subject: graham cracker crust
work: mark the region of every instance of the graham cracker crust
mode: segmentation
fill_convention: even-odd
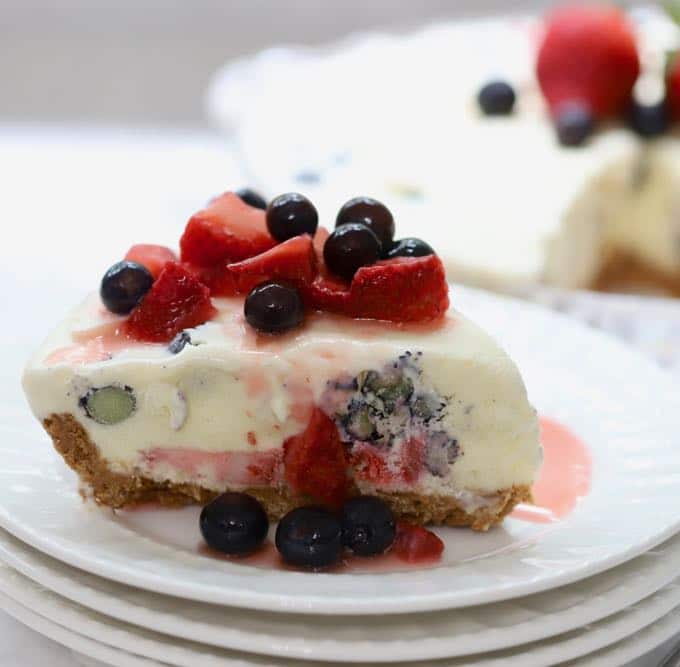
[[[597,277],[591,286],[593,290],[608,292],[653,293],[669,296],[680,297],[680,272],[667,272],[651,265],[628,253],[617,250],[613,250],[608,253]]]
[[[205,504],[220,494],[196,484],[161,482],[136,474],[128,475],[112,471],[83,427],[71,414],[53,414],[43,421],[43,426],[52,438],[55,448],[84,483],[90,488],[92,497],[98,504],[113,508],[123,508],[150,502],[166,506],[178,506],[196,503]],[[520,502],[532,502],[530,486],[522,485],[498,491],[493,496],[489,505],[468,513],[456,499],[449,496],[436,496],[405,492],[381,492],[375,493],[392,508],[398,518],[422,525],[429,524],[453,526],[468,526],[477,531],[485,531],[497,524]],[[296,507],[313,503],[309,498],[294,496],[285,488],[251,488],[244,490],[259,500],[265,508],[270,519],[275,521]]]

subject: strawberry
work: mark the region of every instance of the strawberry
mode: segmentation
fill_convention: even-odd
[[[669,112],[673,121],[680,121],[680,58],[676,52],[669,58],[666,74],[666,99]]]
[[[184,261],[182,265],[198,280],[209,288],[211,295],[217,297],[225,297],[234,296],[239,293],[238,281],[237,276],[228,269],[226,265],[220,265],[209,267],[198,266]]]
[[[411,563],[427,561],[435,561],[439,559],[444,549],[444,543],[437,535],[421,526],[413,525],[400,521],[397,525],[396,537],[392,547],[392,552],[401,560]]]
[[[350,464],[354,471],[354,477],[359,480],[370,482],[374,484],[388,485],[394,482],[394,474],[389,470],[384,457],[378,452],[374,446],[364,443],[357,443],[352,447],[350,459]]]
[[[174,262],[168,262],[157,279],[142,300],[132,311],[123,326],[124,333],[137,340],[148,342],[168,342],[183,329],[198,326],[214,316],[217,312],[211,303],[209,289],[200,282],[183,266]]]
[[[180,240],[181,260],[190,264],[203,267],[210,267],[246,259],[272,248],[276,243],[267,230],[264,211],[245,204],[236,194],[228,192],[213,199],[204,210],[198,212],[191,217]]]
[[[261,282],[274,279],[283,280],[297,286],[311,284],[316,274],[316,257],[311,236],[305,234],[291,238],[268,250],[263,253],[237,263],[228,264],[226,268],[236,277],[239,291],[244,294]]]
[[[155,279],[158,277],[165,265],[169,262],[177,262],[177,255],[169,248],[164,246],[151,244],[136,244],[129,249],[124,258],[126,260],[133,261],[143,265],[147,268]]]
[[[634,33],[624,13],[615,7],[598,5],[577,5],[556,9],[546,20],[545,33],[538,52],[537,73],[539,84],[553,114],[557,115],[560,107],[566,103],[584,103],[597,119],[619,115],[625,111],[631,99],[632,90],[640,70],[640,64]]]
[[[308,496],[315,501],[333,507],[339,507],[346,498],[349,490],[346,455],[335,423],[318,408],[314,408],[307,426],[302,433],[288,438],[284,443],[284,463],[286,480],[295,493]]]

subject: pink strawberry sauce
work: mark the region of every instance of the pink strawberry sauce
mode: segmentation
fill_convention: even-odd
[[[540,421],[541,431],[541,439],[544,449],[544,462],[538,479],[532,488],[535,505],[522,504],[517,507],[511,516],[517,519],[538,523],[552,523],[566,516],[573,511],[580,499],[588,494],[591,486],[592,468],[591,456],[585,443],[566,427],[551,419],[542,416]]]
[[[85,364],[109,359],[118,352],[133,345],[140,345],[131,340],[121,332],[119,320],[114,320],[92,328],[72,333],[73,344],[55,350],[48,355],[44,362],[48,366],[64,362],[75,364]]]

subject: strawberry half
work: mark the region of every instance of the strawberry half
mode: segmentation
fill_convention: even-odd
[[[142,300],[132,311],[123,326],[124,333],[137,340],[156,343],[169,342],[183,329],[198,326],[215,316],[217,311],[212,304],[208,288],[186,269],[178,263],[170,262],[164,268],[157,279]]]
[[[206,208],[191,217],[180,240],[181,260],[189,264],[202,267],[210,267],[243,260],[266,251],[277,243],[269,234],[267,230],[264,211],[247,205],[234,193],[228,192],[213,199]]]
[[[392,547],[392,552],[400,559],[410,563],[425,562],[432,562],[439,559],[444,549],[444,543],[437,535],[423,527],[400,521],[397,525],[396,537]]]
[[[557,114],[564,103],[584,103],[598,119],[622,114],[630,103],[633,87],[640,71],[640,63],[634,32],[624,13],[615,7],[603,5],[564,6],[550,14],[546,21],[544,37],[538,52],[537,73],[539,84],[553,114]]]
[[[316,501],[332,507],[339,507],[346,498],[349,490],[349,479],[347,475],[347,458],[336,425],[329,417],[318,408],[314,408],[308,425],[302,433],[288,438],[284,443],[284,463],[286,480],[295,493],[307,496]]]
[[[156,280],[165,266],[169,262],[177,262],[178,259],[175,253],[169,248],[164,246],[152,244],[136,244],[129,249],[124,258],[126,260],[133,261],[143,265],[147,268]]]

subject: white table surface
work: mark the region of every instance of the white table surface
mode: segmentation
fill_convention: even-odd
[[[0,226],[3,241],[0,245],[0,309],[3,325],[0,329],[0,345],[11,348],[8,362],[0,366],[0,381],[17,383],[24,360],[52,325],[85,293],[96,288],[103,270],[119,258],[133,242],[157,242],[175,246],[187,217],[215,193],[247,184],[233,153],[223,141],[210,133],[191,131],[146,132],[127,129],[70,129],[66,127],[0,126]],[[73,667],[78,664],[70,651],[28,629],[0,611],[0,666],[15,667]],[[669,647],[665,646],[633,664],[637,667],[656,667]],[[21,336],[8,326],[21,321]]]

